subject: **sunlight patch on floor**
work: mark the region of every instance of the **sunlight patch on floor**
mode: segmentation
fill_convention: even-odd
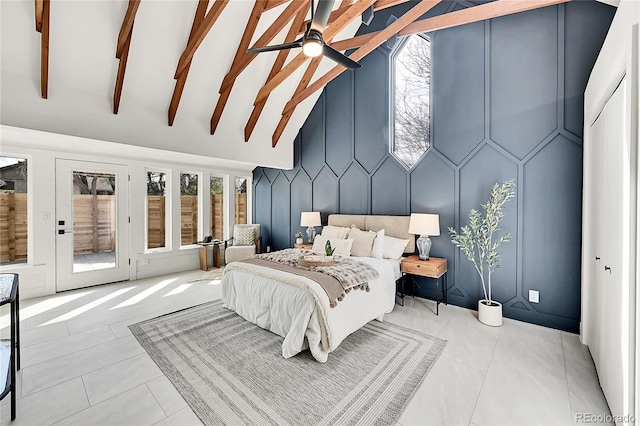
[[[96,307],[109,301],[131,290],[136,287],[129,287],[127,288],[123,288],[87,304],[80,307],[60,316],[45,323],[40,325],[41,326],[51,325],[52,324],[69,320]]]
[[[171,279],[163,280],[138,294],[119,304],[110,309],[116,309],[124,307],[133,305],[141,301],[159,291],[163,288],[176,281],[179,278],[173,278]]]
[[[191,284],[182,284],[180,285],[163,296],[164,297],[180,294],[188,289],[193,285]]]
[[[30,318],[80,298],[87,295],[91,294],[94,290],[56,296],[30,306],[20,308],[20,322]],[[10,323],[10,315],[8,314],[0,317],[0,329],[9,327]]]

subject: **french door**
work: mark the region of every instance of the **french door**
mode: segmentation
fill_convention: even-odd
[[[128,167],[123,165],[56,159],[56,290],[62,291],[129,279],[129,225],[128,202]]]

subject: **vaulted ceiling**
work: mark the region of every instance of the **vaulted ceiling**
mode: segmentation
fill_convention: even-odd
[[[234,160],[274,167],[291,167],[292,142],[324,86],[346,69],[326,58],[308,58],[299,50],[250,54],[247,48],[292,41],[304,33],[310,14],[310,0],[145,0],[107,1],[25,0],[0,3],[2,89],[0,117],[2,124]],[[334,4],[323,38],[337,50],[351,52],[350,57],[358,61],[394,35],[402,36],[430,31],[563,2],[568,0],[500,0],[480,5],[434,17],[420,19],[441,0],[412,1],[407,12],[382,30],[354,37],[361,24],[361,16],[402,3],[408,0],[337,0]]]

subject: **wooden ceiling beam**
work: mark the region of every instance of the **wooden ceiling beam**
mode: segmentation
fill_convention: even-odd
[[[188,75],[192,61],[190,59],[185,69],[176,80],[174,89],[168,112],[168,125],[172,126],[174,122],[177,111]],[[187,45],[193,38],[197,30],[204,19],[209,2],[209,0],[199,0],[194,17]]]
[[[410,0],[377,0],[375,4],[374,5],[374,11],[376,11],[384,9],[398,5],[406,2]]]
[[[255,105],[248,121],[244,129],[245,142],[247,142],[249,139],[266,104],[268,98],[262,99],[262,101]],[[285,43],[293,41],[297,36],[296,28],[298,28],[301,22],[303,22],[307,14],[305,9],[299,11],[291,25],[288,33],[285,39]],[[286,50],[278,51],[278,54],[275,60],[267,80],[271,78],[281,70],[290,52]]]
[[[184,51],[179,60],[174,78],[176,79],[180,76],[192,59],[196,51],[225,8],[229,1],[230,0],[215,0],[209,11],[198,28],[192,39],[188,43]]]
[[[419,3],[383,30],[378,32],[368,41],[351,55],[350,58],[357,61],[361,59],[374,50],[392,36],[397,33],[438,4],[442,0],[421,0]],[[298,94],[293,96],[291,100],[285,105],[282,115],[291,114],[297,105],[343,72],[346,68],[341,65],[337,65]]]
[[[132,36],[132,26],[126,39],[119,59],[117,75],[116,82],[114,90],[113,111],[114,114],[118,114],[121,97],[126,69],[127,60]]]
[[[290,1],[291,0],[268,0],[266,3],[264,10],[265,11],[267,11],[277,7]],[[297,0],[293,0],[295,1]]]
[[[136,13],[140,4],[140,0],[130,0],[128,4],[127,10],[119,33],[116,52],[116,58],[120,59],[128,39],[130,44],[130,38]]]
[[[247,54],[247,49],[256,29],[267,2],[258,0],[254,4],[252,11],[248,20],[240,42],[233,60],[232,65],[238,61]],[[229,87],[222,92],[219,97],[210,122],[210,134],[214,135],[229,97],[233,86],[233,82]]]
[[[278,17],[273,23],[253,45],[252,47],[261,47],[266,45],[271,42],[276,35],[296,16],[298,12],[309,5],[308,1],[293,0],[287,7]],[[257,56],[257,54],[246,53],[237,63],[233,64],[231,68],[223,80],[219,93],[221,93],[229,87],[233,85],[233,83],[237,77]]]
[[[118,114],[121,97],[124,81],[129,50],[132,37],[133,26],[136,14],[139,6],[140,0],[129,0],[127,9],[118,37],[116,51],[116,56],[119,60],[117,75],[114,91],[113,110],[113,114]]]
[[[352,49],[357,48],[365,44],[375,36],[375,33],[368,33],[370,34],[365,34],[351,38],[338,41],[331,43],[331,46],[335,49],[339,51],[343,51]]]
[[[43,0],[34,0],[35,23],[35,28],[37,32],[42,32],[43,9],[44,5],[44,4]]]
[[[42,0],[42,17],[40,33],[41,31],[41,96],[44,100],[48,98],[48,79],[49,57],[49,41],[50,19],[50,0]]]
[[[571,0],[496,0],[496,1],[421,20],[412,23],[399,32],[399,36],[403,37],[415,34],[439,30],[517,13],[563,3]]]
[[[342,14],[331,24],[324,31],[323,36],[326,42],[330,42],[334,36],[344,29],[347,25],[363,13],[376,0],[362,0],[357,3],[344,10]],[[267,81],[258,93],[254,102],[255,105],[266,97],[288,77],[300,67],[308,58],[305,54],[301,52],[291,61],[277,74]]]

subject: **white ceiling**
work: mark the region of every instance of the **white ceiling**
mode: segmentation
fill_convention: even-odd
[[[249,142],[244,142],[244,126],[251,113],[255,96],[264,83],[277,53],[261,53],[237,79],[215,135],[209,135],[209,123],[217,101],[221,82],[230,67],[253,4],[251,0],[231,0],[195,54],[174,125],[167,126],[167,113],[175,82],[173,78],[178,60],[186,45],[197,4],[196,0],[142,0],[136,16],[118,116],[111,113],[118,61],[115,57],[116,42],[128,2],[120,0],[52,0],[50,17],[49,94],[46,100],[40,98],[40,34],[35,29],[33,0],[18,1],[0,1],[0,69],[0,123],[6,125],[225,159],[241,161],[256,165],[286,168],[293,167],[293,141],[321,92],[319,91],[299,105],[275,149],[271,148],[271,138],[285,104],[291,97],[306,66],[301,68],[272,93]],[[283,5],[264,14],[254,36],[256,40],[287,5]],[[356,19],[336,40],[352,36],[361,22]],[[319,77],[335,64],[325,58],[315,76]],[[283,42],[286,27],[272,43]]]

